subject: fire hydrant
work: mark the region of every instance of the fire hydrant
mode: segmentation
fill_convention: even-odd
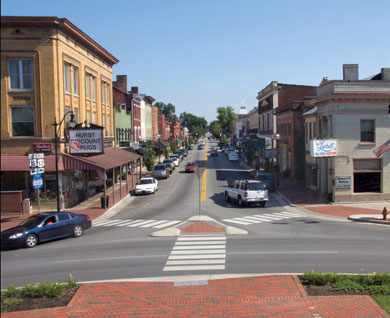
[[[383,220],[387,220],[388,211],[387,210],[385,206],[382,212],[383,218]]]

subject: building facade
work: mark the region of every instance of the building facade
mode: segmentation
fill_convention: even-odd
[[[325,78],[317,89],[316,110],[305,114],[306,122],[306,135],[314,149],[306,153],[307,170],[311,169],[313,174],[307,176],[306,184],[310,187],[317,188],[320,193],[328,194],[330,199],[336,202],[390,200],[390,150],[377,157],[373,151],[390,139],[390,68],[383,68],[380,73],[365,80],[358,80],[358,65],[347,64],[343,66],[343,80],[329,80]],[[335,143],[337,147],[335,151],[327,153],[323,151],[316,154],[316,150],[326,148]]]

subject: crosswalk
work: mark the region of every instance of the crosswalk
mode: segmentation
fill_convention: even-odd
[[[304,217],[304,216],[297,214],[289,212],[278,212],[276,213],[259,214],[241,217],[237,217],[228,219],[224,219],[221,221],[232,223],[243,225],[247,225],[266,222],[280,221],[281,220],[295,218],[300,217]]]
[[[108,219],[110,220],[105,220],[101,221],[93,222],[93,226],[96,227],[108,227],[112,226],[123,227],[131,227],[152,228],[161,229],[170,226],[172,226],[181,222],[183,221],[178,220],[159,220],[131,219],[125,219],[127,220],[119,219]]]
[[[167,261],[163,271],[188,271],[192,270],[196,271],[205,270],[224,270],[226,261],[226,235],[214,235],[212,236],[179,236]]]

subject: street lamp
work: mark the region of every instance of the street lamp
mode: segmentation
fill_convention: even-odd
[[[56,122],[56,118],[55,118],[53,126],[54,126],[55,140],[54,139],[55,145],[55,158],[56,178],[56,183],[57,203],[57,212],[60,212],[60,200],[59,181],[58,160],[58,149],[57,151],[58,137],[59,131],[63,122],[68,114],[70,114],[70,122],[69,122],[71,127],[74,127],[76,123],[75,120],[73,111],[67,111],[61,121],[58,123]]]
[[[272,135],[272,138],[273,139],[271,140],[276,140],[276,155],[277,171],[277,186],[279,186],[279,173],[280,167],[279,169],[278,152],[278,144],[280,136],[277,132],[276,134]],[[274,149],[274,145],[273,141],[272,142],[272,149]],[[272,171],[273,169],[273,159],[272,161]]]

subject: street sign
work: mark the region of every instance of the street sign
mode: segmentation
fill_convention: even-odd
[[[203,167],[199,167],[195,169],[195,172],[199,180],[201,178],[204,172],[205,168]]]
[[[45,168],[44,155],[43,153],[37,153],[33,154],[29,154],[29,158],[30,174],[32,175],[41,174],[45,172]]]
[[[43,179],[41,174],[34,174],[33,179],[33,189],[38,189],[43,188]]]

